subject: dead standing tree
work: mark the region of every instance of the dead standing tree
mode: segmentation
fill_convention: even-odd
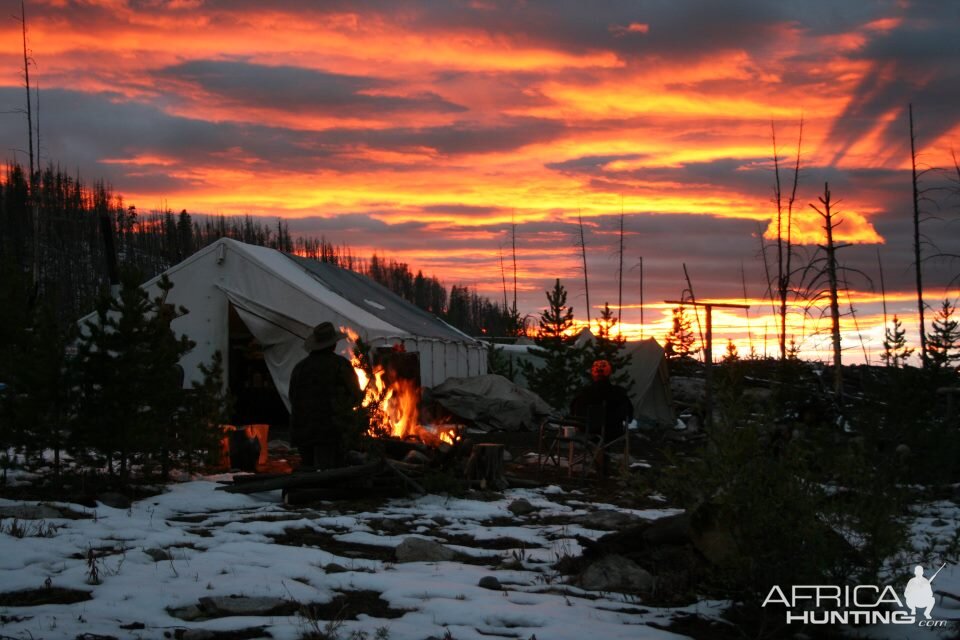
[[[824,195],[818,198],[822,209],[811,203],[810,207],[818,213],[823,220],[823,228],[825,232],[826,245],[818,245],[825,253],[823,271],[826,275],[828,287],[826,292],[828,296],[831,321],[831,337],[833,356],[834,378],[834,392],[839,398],[842,393],[842,366],[840,321],[836,251],[846,245],[836,246],[833,234],[835,228],[841,224],[842,220],[835,220],[835,214],[831,209],[831,196],[828,183],[824,184]]]
[[[924,316],[925,306],[923,300],[922,266],[921,253],[920,218],[920,203],[921,195],[919,187],[919,175],[917,169],[913,115],[912,104],[909,104],[910,143],[911,153],[913,219],[915,274],[916,281],[918,312],[918,320],[921,354],[921,364],[923,368],[928,368],[928,360]]]
[[[920,233],[920,224],[929,218],[922,217],[920,204],[924,201],[936,204],[926,193],[942,189],[937,187],[922,187],[920,182],[922,177],[929,172],[940,172],[938,168],[929,166],[918,171],[917,163],[916,138],[915,134],[912,104],[909,104],[909,113],[911,161],[912,195],[913,248],[917,294],[918,322],[919,327],[921,367],[930,368],[930,353],[925,324],[925,309],[922,267],[924,259],[950,256],[939,251],[931,240]],[[922,257],[922,247],[924,243],[934,246],[934,254],[926,258]],[[960,167],[958,167],[958,176],[960,176]]]
[[[516,238],[516,230],[515,213],[513,213],[511,219],[511,235],[512,257],[513,279],[513,297],[511,311],[515,317],[517,314],[517,263]]]
[[[586,245],[582,218],[582,214],[578,210],[579,239],[576,244],[581,253],[585,292],[586,304],[587,326],[589,329],[591,323],[590,314],[591,306],[590,306],[588,273],[587,268]]]
[[[778,316],[778,342],[781,362],[787,359],[786,322],[789,295],[792,290],[791,283],[793,274],[792,259],[794,254],[792,238],[792,229],[793,207],[795,202],[799,179],[803,129],[803,121],[801,117],[792,184],[789,194],[786,198],[782,187],[780,165],[776,139],[775,125],[771,122],[771,135],[773,150],[774,172],[774,203],[776,207],[776,270],[775,291],[768,264],[766,247],[761,236],[762,252],[765,270],[768,276],[768,291],[772,299],[775,292],[777,304],[775,310]]]
[[[29,68],[32,60],[28,53],[27,38],[27,22],[25,12],[25,3],[21,0],[21,13],[20,20],[22,28],[22,40],[24,83],[26,94],[26,112],[28,131],[28,144],[29,166],[30,172],[29,183],[32,191],[35,182],[36,172],[34,157],[32,110],[30,87],[30,77]]]
[[[618,315],[617,319],[618,331],[618,335],[622,335],[622,316],[623,294],[623,267],[624,245],[624,222],[623,201],[621,195],[621,211],[619,221],[619,250],[618,254],[619,258],[618,273]]]
[[[32,208],[33,228],[33,254],[32,277],[35,296],[40,293],[40,276],[41,254],[39,204],[38,187],[37,183],[39,158],[39,138],[37,146],[37,158],[35,162],[33,138],[34,134],[33,123],[33,114],[30,87],[30,66],[33,60],[28,51],[27,30],[27,22],[24,2],[21,0],[21,17],[24,84],[26,95],[26,113],[28,133],[29,176],[28,181],[28,205]]]
[[[805,270],[802,282],[808,283],[804,290],[804,296],[808,301],[808,310],[823,300],[827,300],[827,308],[831,321],[831,340],[833,359],[833,391],[838,399],[842,398],[842,353],[840,323],[839,291],[841,287],[848,289],[846,278],[848,272],[859,274],[872,286],[872,282],[863,272],[840,265],[837,259],[837,251],[852,245],[848,243],[837,243],[834,236],[837,228],[843,223],[843,219],[837,217],[836,204],[829,189],[829,184],[825,182],[823,195],[818,198],[820,206],[811,203],[810,206],[823,220],[825,243],[817,246],[824,254],[813,259]]]

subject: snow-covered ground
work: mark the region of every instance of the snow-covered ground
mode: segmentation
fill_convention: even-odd
[[[263,627],[275,638],[296,638],[325,625],[295,613],[270,616],[235,616],[187,622],[171,615],[170,611],[196,605],[200,598],[222,596],[268,597],[305,604],[327,603],[340,592],[377,591],[391,608],[409,610],[398,618],[345,620],[335,631],[342,639],[361,631],[373,638],[382,627],[391,639],[522,637],[581,640],[587,632],[597,638],[665,638],[678,636],[646,625],[650,621],[666,624],[677,610],[657,610],[623,595],[590,593],[564,584],[550,567],[561,555],[581,552],[575,536],[599,537],[605,533],[573,524],[548,524],[587,513],[589,508],[561,504],[559,488],[508,491],[497,500],[461,499],[434,495],[390,501],[376,511],[344,513],[332,502],[328,508],[290,509],[280,504],[279,491],[246,496],[217,491],[213,479],[172,485],[167,493],[134,503],[129,509],[81,509],[89,519],[43,518],[45,536],[37,536],[36,522],[21,521],[29,529],[23,538],[0,534],[1,591],[58,587],[90,591],[92,599],[72,604],[0,607],[2,635],[20,638],[73,638],[84,632],[124,637],[160,638],[179,629],[222,630]],[[407,535],[462,542],[448,547],[469,556],[480,557],[476,564],[460,561],[399,563],[363,557],[348,543],[381,546],[388,555]],[[342,555],[319,548],[275,543],[274,538],[290,530],[332,535]],[[537,510],[529,516],[515,517],[506,507],[517,498],[526,498]],[[96,561],[100,584],[90,584],[89,549],[110,552]],[[720,603],[705,603],[691,609],[708,616],[719,614]],[[504,589],[494,591],[477,585],[482,577],[495,576]],[[637,511],[635,515],[651,519],[674,512],[668,509]],[[513,549],[488,542],[505,537],[517,541]],[[476,546],[463,543],[464,537],[478,539]],[[0,507],[21,504],[2,499]]]
[[[273,638],[296,638],[318,631],[343,640],[449,638],[487,640],[492,637],[551,640],[670,638],[681,637],[650,625],[664,626],[679,612],[691,612],[716,620],[726,603],[705,601],[686,609],[662,609],[646,605],[636,597],[607,592],[589,592],[570,585],[551,567],[561,556],[581,553],[577,537],[595,539],[606,533],[577,523],[590,511],[614,509],[641,519],[657,519],[676,510],[633,510],[592,502],[554,486],[467,498],[428,495],[359,508],[348,503],[331,503],[305,509],[282,506],[279,491],[246,496],[217,491],[217,476],[173,485],[163,494],[136,502],[129,509],[50,504],[75,513],[49,513],[40,520],[0,519],[0,591],[74,589],[90,592],[90,599],[76,603],[0,607],[0,636],[16,638],[73,638],[86,633],[123,638],[203,638],[199,630],[224,631],[260,627]],[[960,511],[952,501],[925,505],[918,511],[913,540],[918,553],[943,552],[957,529]],[[277,615],[241,615],[185,620],[201,599],[231,596],[272,599],[289,605]],[[354,592],[377,592],[394,617],[354,616],[349,609],[314,620],[296,611],[299,605],[320,605]],[[411,535],[442,542],[463,556],[451,561],[394,562],[393,549]],[[878,627],[853,632],[875,638],[956,637],[960,629],[953,621],[946,629]],[[936,579],[934,589],[960,593],[960,567],[948,564]],[[934,619],[960,618],[960,601],[939,597]],[[507,507],[522,497],[535,508],[527,515],[514,515]],[[480,580],[494,576],[503,589],[481,588]],[[37,504],[0,500],[0,509]],[[91,549],[99,583],[91,584]]]

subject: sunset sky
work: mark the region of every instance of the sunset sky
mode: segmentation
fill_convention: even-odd
[[[41,157],[91,181],[102,177],[138,209],[286,218],[293,234],[321,234],[366,256],[374,251],[502,300],[500,250],[509,264],[510,220],[516,220],[521,312],[535,313],[546,304],[543,292],[557,276],[568,288],[578,319],[585,319],[585,298],[575,239],[578,213],[585,223],[593,317],[604,301],[617,305],[617,233],[620,212],[625,214],[624,326],[632,336],[641,333],[639,260],[643,257],[645,334],[663,335],[670,311],[661,301],[680,297],[686,264],[698,298],[753,303],[752,311],[716,314],[717,340],[733,339],[772,354],[776,344],[759,245],[774,213],[771,123],[788,184],[802,118],[801,174],[796,204],[800,262],[822,240],[817,214],[810,208],[828,181],[842,219],[840,261],[869,275],[874,284],[851,272],[842,307],[858,311],[844,320],[845,359],[863,361],[860,333],[874,363],[883,331],[877,249],[882,257],[889,314],[902,317],[915,344],[908,104],[913,103],[920,168],[944,168],[923,175],[928,192],[925,255],[960,252],[960,196],[952,150],[960,147],[960,2],[702,1],[517,2],[430,0],[418,2],[250,2],[243,0],[28,0],[26,7],[32,79],[40,86]],[[0,132],[5,159],[27,162],[23,101],[19,3],[6,1],[0,35]],[[932,258],[923,264],[930,305],[956,298],[960,262]],[[826,358],[825,335],[816,335],[820,310],[795,314],[792,331],[807,356]]]

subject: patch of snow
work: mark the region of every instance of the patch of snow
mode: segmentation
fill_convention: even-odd
[[[97,506],[90,519],[49,518],[51,537],[16,537],[0,533],[0,568],[4,573],[3,591],[53,586],[91,591],[92,600],[75,604],[1,608],[8,620],[2,633],[10,637],[75,637],[82,634],[159,637],[170,628],[228,630],[263,625],[273,637],[293,640],[309,630],[308,622],[297,615],[229,617],[190,623],[171,616],[167,609],[196,605],[201,597],[241,595],[308,603],[327,603],[340,591],[367,589],[379,592],[391,607],[411,610],[399,618],[386,620],[366,616],[344,622],[342,636],[387,626],[391,640],[442,637],[447,629],[458,640],[483,640],[487,634],[580,640],[588,623],[591,636],[604,639],[675,638],[672,634],[645,626],[647,620],[667,621],[672,610],[643,607],[648,613],[637,613],[637,600],[608,593],[593,601],[576,588],[565,585],[550,566],[561,557],[581,554],[577,536],[594,539],[606,533],[574,524],[562,525],[513,518],[506,507],[521,497],[537,507],[539,517],[584,514],[595,505],[575,506],[554,501],[566,492],[557,486],[509,491],[493,502],[435,495],[389,501],[376,511],[340,513],[337,504],[294,510],[281,505],[279,492],[245,495],[216,491],[217,479],[208,477],[170,486],[165,493],[134,503],[128,510]],[[489,566],[452,562],[399,564],[345,556],[319,548],[275,543],[273,538],[295,528],[331,534],[338,542],[394,547],[408,535],[377,534],[385,518],[408,530],[420,528],[443,544],[445,535],[457,539],[449,548],[478,558]],[[86,556],[89,550],[97,550],[100,584],[90,584]],[[519,541],[516,549],[484,549],[484,543],[506,537]],[[623,510],[646,519],[672,514],[671,509]],[[478,586],[484,576],[494,576],[503,586],[502,592]],[[322,568],[331,563],[342,565],[346,572],[326,574]],[[119,628],[137,621],[147,627],[140,633]],[[461,544],[465,536],[478,540],[477,547]],[[0,504],[17,505],[23,502],[3,500]],[[513,559],[510,570],[499,566]]]

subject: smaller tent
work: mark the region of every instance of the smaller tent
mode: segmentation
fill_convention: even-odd
[[[639,422],[642,417],[663,426],[671,425],[675,422],[671,396],[669,371],[663,348],[654,338],[627,343],[626,350],[632,356],[628,372],[632,381],[631,394],[634,400],[634,409]]]
[[[650,338],[639,341],[627,342],[624,349],[632,356],[628,372],[632,384],[628,390],[634,402],[634,412],[638,419],[666,426],[674,424],[674,413],[672,407],[669,372],[663,349],[655,339]],[[544,359],[536,354],[536,348],[531,340],[523,338],[516,344],[494,346],[510,361],[514,374],[514,381],[518,384],[526,386],[526,380],[523,371],[524,364],[538,368],[543,366]],[[582,347],[596,338],[585,328],[578,336],[576,346]],[[565,407],[556,407],[562,411]]]

